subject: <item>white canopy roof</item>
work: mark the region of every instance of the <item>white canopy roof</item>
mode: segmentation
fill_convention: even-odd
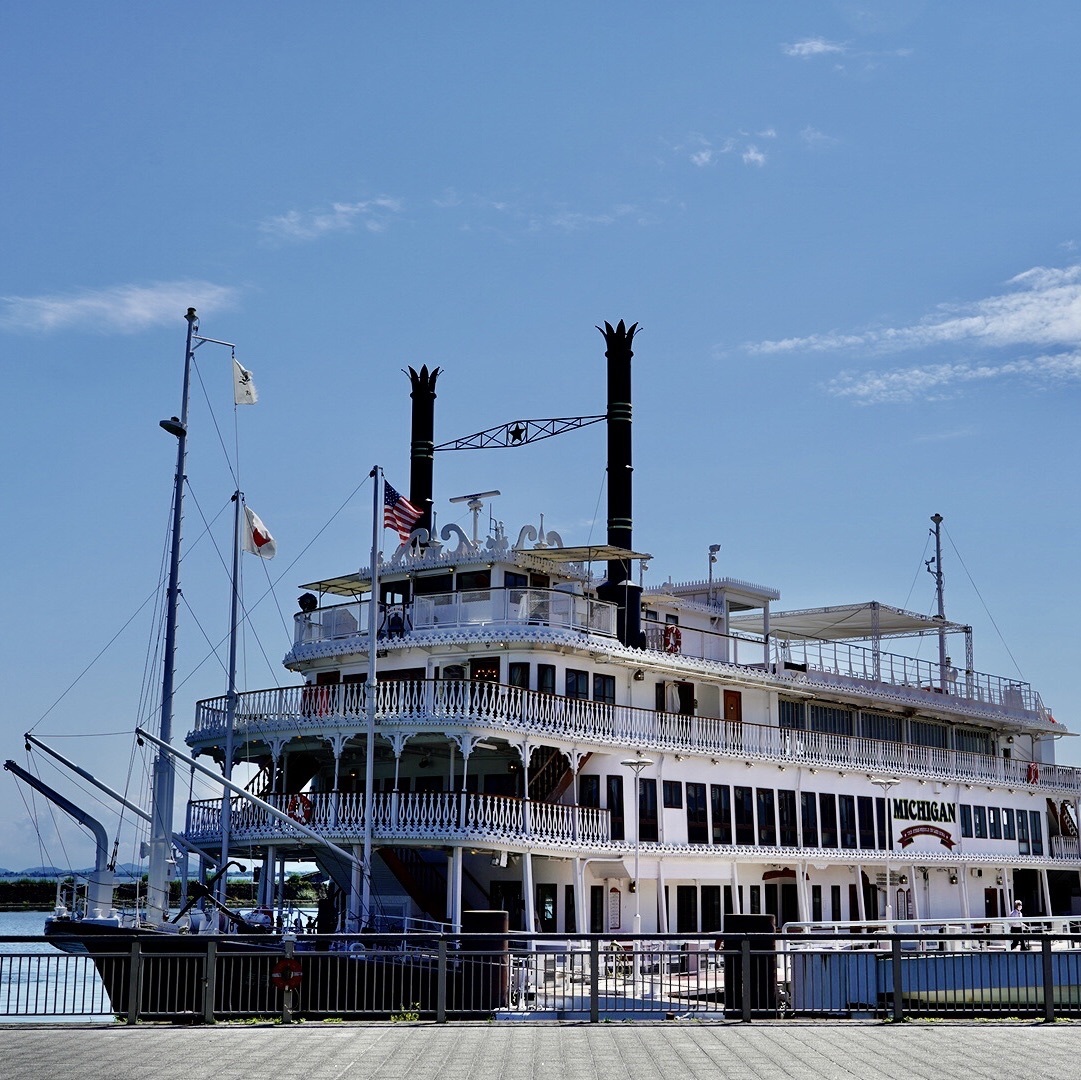
[[[769,612],[769,629],[771,637],[785,639],[850,640],[868,640],[874,637],[891,637],[914,636],[938,631],[942,625],[949,632],[963,632],[969,629],[966,625],[946,621],[943,625],[936,617],[919,614],[876,602],[816,608],[785,612]],[[764,633],[764,613],[757,612],[730,618],[729,627],[734,630],[760,634]]]

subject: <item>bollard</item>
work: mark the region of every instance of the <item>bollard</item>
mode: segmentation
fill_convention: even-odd
[[[141,980],[141,949],[138,938],[131,943],[128,979],[128,1005],[126,1023],[130,1025],[135,1024],[138,1018]]]
[[[893,1021],[898,1022],[903,1020],[902,981],[901,946],[901,938],[894,934],[891,943],[892,980],[893,985],[892,1016]]]
[[[1042,976],[1044,1005],[1044,1022],[1053,1023],[1055,1018],[1054,1001],[1054,984],[1050,935],[1045,933],[1041,935]]]
[[[437,983],[436,1022],[444,1025],[447,1020],[447,942],[445,936],[440,936],[438,944]]]
[[[203,984],[203,1023],[213,1023],[215,1019],[214,1010],[216,991],[217,942],[211,939],[207,945],[207,951],[205,961]]]

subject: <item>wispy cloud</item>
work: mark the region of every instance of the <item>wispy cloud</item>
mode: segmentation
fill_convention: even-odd
[[[742,152],[742,160],[745,164],[754,165],[760,167],[764,165],[766,161],[766,155],[755,145],[751,144]]]
[[[813,150],[825,150],[837,145],[841,141],[837,138],[826,134],[808,124],[800,132],[800,139],[805,145]]]
[[[401,212],[402,205],[400,200],[386,196],[380,196],[376,198],[354,202],[337,202],[332,204],[329,209],[303,212],[294,210],[267,219],[260,223],[259,230],[269,236],[280,239],[306,241],[318,239],[328,234],[350,231],[359,226],[371,232],[383,232],[388,228],[395,215]]]
[[[134,333],[153,326],[175,323],[188,307],[195,307],[203,314],[226,309],[235,305],[238,297],[238,289],[203,281],[183,280],[142,285],[124,285],[34,297],[16,296],[0,296],[0,329],[28,332],[51,332],[77,325],[88,330],[113,333]]]
[[[1045,347],[1057,345],[1076,346],[1081,340],[1081,268],[1080,264],[1060,269],[1037,267],[1016,276],[1007,283],[1014,290],[963,305],[942,305],[937,313],[911,326],[873,328],[859,333],[831,333],[760,342],[750,346],[751,351],[761,354],[840,351],[855,348],[885,352],[906,350],[946,344],[976,344],[987,347],[1030,345]]]
[[[782,45],[783,52],[788,56],[805,59],[817,56],[833,54],[844,54],[847,50],[846,45],[828,41],[821,37],[812,37],[795,43]]]
[[[760,167],[766,163],[767,157],[756,142],[751,141],[752,137],[748,132],[741,132],[737,135],[712,139],[700,133],[692,133],[674,147],[675,152],[700,169],[717,164],[724,156],[738,154],[739,159],[745,164]],[[756,133],[753,138],[761,140],[776,139],[777,135],[775,128],[766,128]]]
[[[1014,379],[1026,380],[1040,385],[1057,384],[1081,380],[1081,351],[1042,356],[996,364],[971,362],[929,365],[883,372],[844,372],[826,385],[830,393],[862,405],[942,400],[955,396],[967,385]]]
[[[631,220],[641,224],[647,223],[645,217],[637,207],[631,204],[620,204],[608,210],[589,212],[560,208],[547,213],[531,215],[529,225],[531,232],[551,228],[565,232],[577,232],[596,227],[610,226],[624,220]]]

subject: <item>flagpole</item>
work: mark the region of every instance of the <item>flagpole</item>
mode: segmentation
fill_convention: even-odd
[[[227,674],[226,723],[223,774],[226,780],[231,780],[233,763],[235,718],[238,698],[236,687],[237,647],[240,582],[239,578],[240,562],[241,516],[243,512],[243,494],[238,488],[233,495],[234,513],[231,589],[229,650]],[[221,867],[227,867],[231,829],[231,794],[227,787],[223,792],[221,819],[222,840],[221,845]],[[220,903],[226,905],[227,873],[223,873],[220,882]]]
[[[362,888],[362,926],[371,926],[371,879],[373,815],[374,807],[374,747],[377,683],[376,667],[379,600],[379,542],[381,522],[380,510],[384,500],[384,479],[381,467],[375,464],[369,474],[374,480],[371,561],[371,592],[368,614],[369,665],[366,700],[367,733],[366,750]]]

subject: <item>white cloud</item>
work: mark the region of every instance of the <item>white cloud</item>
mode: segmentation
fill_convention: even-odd
[[[806,125],[800,132],[800,138],[806,146],[816,150],[827,149],[838,144],[840,140],[836,137],[830,136],[822,132],[810,125]]]
[[[202,281],[183,280],[172,282],[159,282],[148,285],[123,285],[36,297],[0,296],[0,329],[49,332],[77,325],[83,328],[100,332],[133,333],[153,326],[170,324],[181,318],[188,307],[195,307],[203,314],[226,309],[235,305],[239,293],[235,288]]]
[[[842,54],[846,52],[846,45],[830,42],[820,37],[814,37],[792,44],[786,44],[782,46],[784,53],[790,57],[803,58],[832,54]]]
[[[293,240],[314,240],[331,233],[349,231],[359,225],[371,232],[381,232],[387,229],[394,215],[401,212],[401,201],[384,195],[373,199],[354,202],[339,202],[332,204],[329,210],[310,212],[291,211],[265,220],[259,224],[260,231],[274,237]]]
[[[1015,290],[964,305],[943,305],[938,313],[910,326],[876,328],[857,334],[831,333],[763,342],[750,346],[752,352],[767,354],[789,352],[820,352],[859,348],[886,352],[953,344],[977,344],[989,347],[1032,345],[1043,347],[1059,345],[1074,346],[1081,341],[1081,264],[1061,269],[1036,267],[1016,276],[1008,282]]]
[[[890,371],[846,372],[831,380],[827,387],[830,393],[863,405],[941,400],[956,395],[964,385],[1007,379],[1023,379],[1043,385],[1081,380],[1081,352],[1075,351],[995,364],[967,362],[929,365]]]
[[[756,165],[760,167],[764,165],[766,161],[766,156],[755,145],[749,145],[744,151],[742,155],[742,161],[746,164]]]

